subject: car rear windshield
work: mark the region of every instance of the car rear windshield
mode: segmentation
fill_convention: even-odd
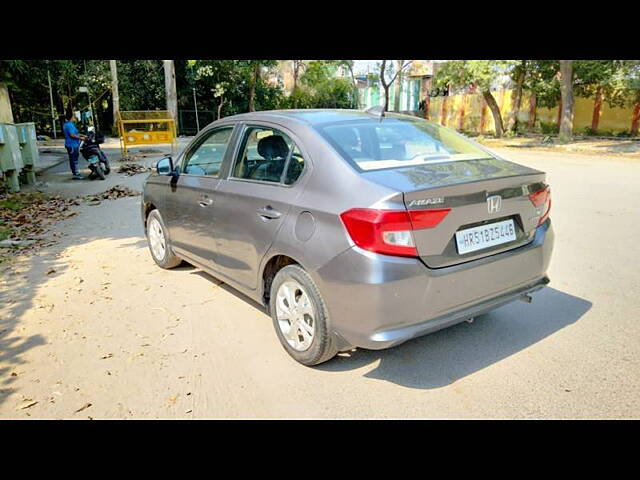
[[[318,130],[347,160],[353,163],[361,170],[367,171],[427,164],[492,158],[489,154],[455,131],[421,119],[404,117],[385,117],[381,119],[364,119],[360,121],[344,122],[319,126]]]

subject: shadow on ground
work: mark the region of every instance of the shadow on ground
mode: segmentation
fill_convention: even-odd
[[[63,306],[50,304],[45,300],[37,300],[38,294],[44,291],[46,295],[47,284],[63,273],[70,267],[65,258],[60,258],[59,254],[70,247],[88,243],[98,240],[116,240],[118,244],[117,248],[146,248],[146,240],[141,226],[137,225],[138,231],[132,230],[131,224],[125,221],[100,225],[100,218],[103,212],[115,205],[121,208],[134,209],[138,214],[140,197],[130,197],[113,201],[106,201],[95,207],[84,207],[84,212],[70,220],[64,220],[55,225],[48,233],[50,236],[53,231],[66,231],[66,236],[58,243],[42,249],[28,257],[21,258],[2,266],[0,273],[0,281],[2,285],[0,292],[0,404],[4,403],[16,390],[12,385],[18,378],[13,374],[21,365],[26,364],[25,353],[48,342],[46,337],[40,334],[26,336],[21,333],[24,322],[21,318],[27,311],[41,309],[63,312]],[[124,239],[132,240],[125,244]],[[83,210],[76,207],[75,211]]]
[[[363,367],[380,359],[379,365],[365,374],[366,377],[384,380],[407,387],[422,389],[433,389],[445,386],[496,363],[536,343],[579,320],[591,308],[592,303],[587,300],[570,295],[553,288],[548,287],[534,295],[534,303],[530,306],[522,302],[515,302],[479,317],[471,324],[463,323],[405,343],[391,349],[376,351],[358,349],[352,352],[340,355],[333,360],[315,368],[328,372],[346,371]]]

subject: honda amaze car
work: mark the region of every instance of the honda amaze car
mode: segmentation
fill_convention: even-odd
[[[531,300],[529,294],[548,284],[547,272],[553,245],[553,233],[549,217],[550,191],[543,172],[507,161],[454,131],[416,117],[371,111],[331,110],[294,110],[247,113],[218,120],[199,133],[177,159],[163,158],[145,184],[142,200],[142,217],[152,257],[161,268],[173,268],[186,260],[265,306],[271,316],[277,336],[288,354],[304,365],[316,365],[354,347],[384,349],[487,312],[516,299]]]

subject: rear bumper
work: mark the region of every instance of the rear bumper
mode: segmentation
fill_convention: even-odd
[[[382,349],[397,345],[415,337],[447,327],[494,309],[539,289],[549,282],[546,273],[552,253],[554,236],[550,221],[537,228],[535,238],[531,243],[513,250],[459,265],[436,269],[427,268],[419,259],[386,256],[365,251],[355,247],[344,252],[312,274],[325,298],[331,321],[331,327],[344,344],[371,349]]]

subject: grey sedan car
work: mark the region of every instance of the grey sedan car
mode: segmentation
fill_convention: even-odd
[[[183,260],[202,269],[268,308],[278,337],[288,354],[304,365],[316,365],[355,347],[380,350],[477,316],[517,299],[530,301],[529,293],[544,287],[553,245],[553,233],[549,217],[550,191],[543,172],[507,161],[454,131],[416,117],[371,111],[333,110],[287,110],[242,114],[215,121],[200,133],[177,158],[164,157],[145,184],[142,200],[142,217],[153,259],[162,268],[177,267]]]

